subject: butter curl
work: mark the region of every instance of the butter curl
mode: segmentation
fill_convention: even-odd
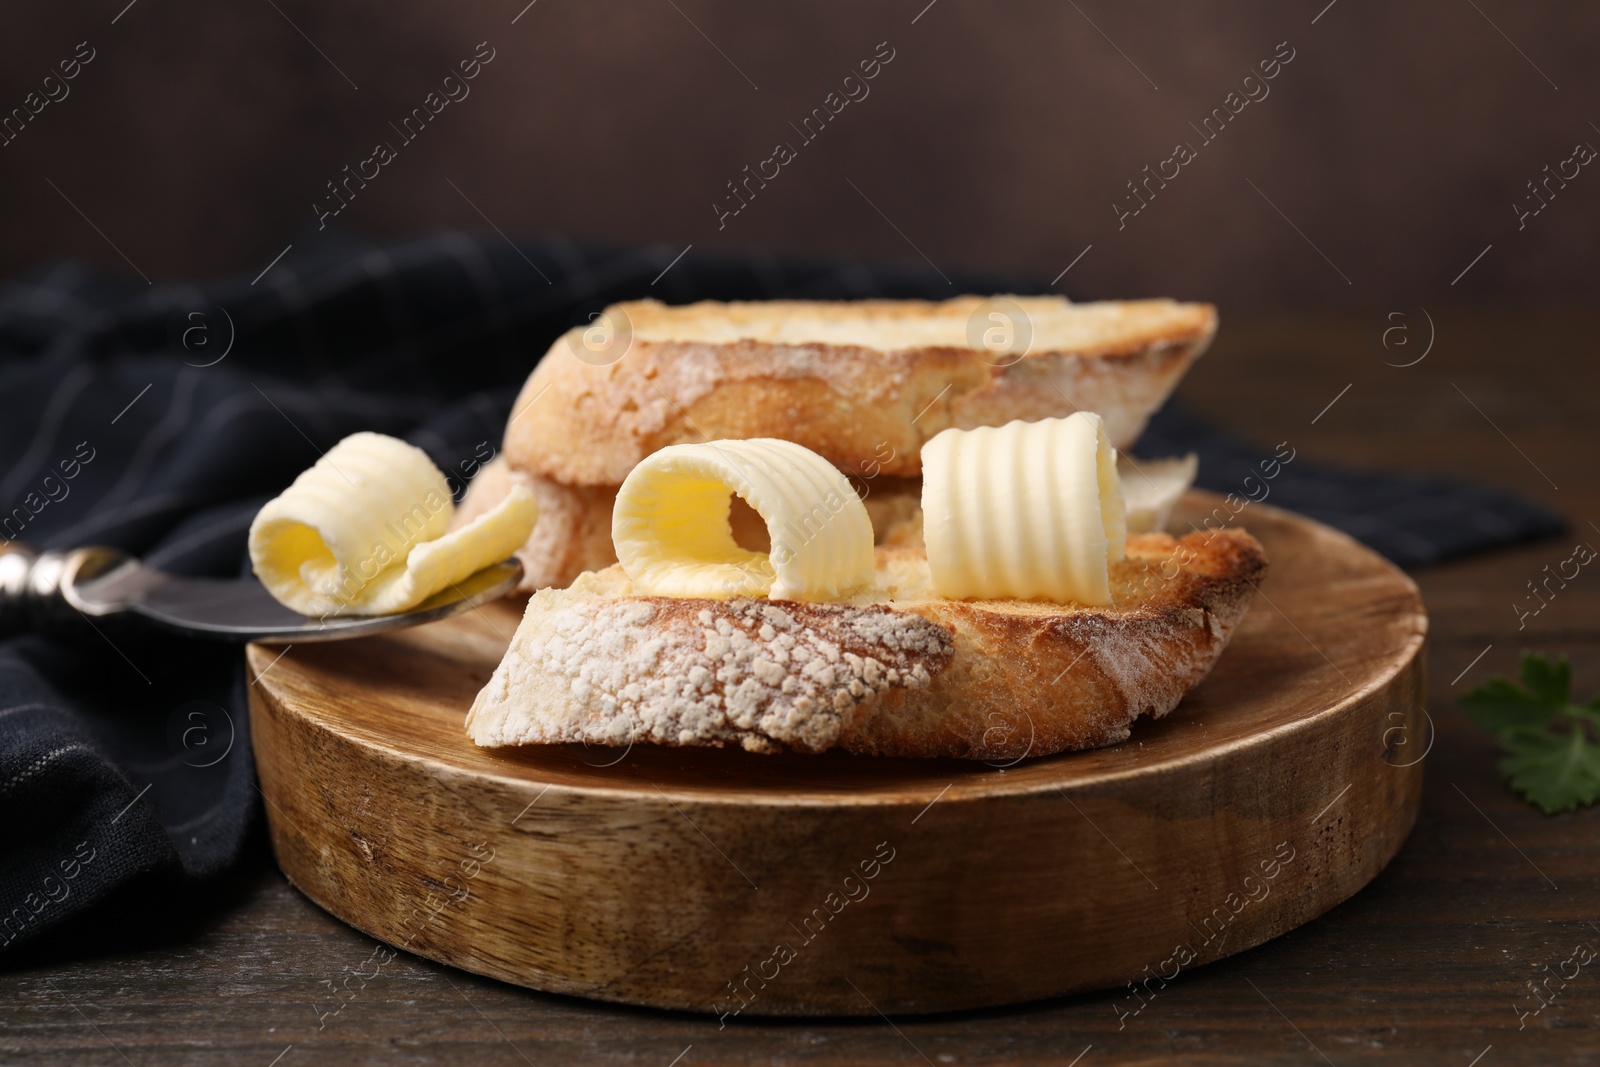
[[[536,499],[519,485],[502,502],[461,529],[448,531],[455,506],[445,477],[422,450],[397,439],[376,433],[358,433],[345,438],[257,513],[249,532],[249,549],[253,570],[276,600],[307,616],[391,614],[409,610],[441,590],[510,555],[525,542],[539,517]]]

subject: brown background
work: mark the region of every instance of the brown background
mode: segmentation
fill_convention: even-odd
[[[304,242],[325,182],[362,158],[482,40],[496,49],[496,60],[366,189],[338,222],[378,237],[488,226],[469,199],[502,230],[720,251],[750,250],[903,260],[1055,276],[1089,244],[1094,246],[1060,285],[1078,296],[1171,295],[1229,303],[1421,303],[1427,299],[1584,295],[1595,265],[1600,179],[1587,168],[1521,233],[1511,205],[1543,167],[1566,158],[1580,139],[1600,145],[1594,57],[1600,7],[1481,0],[1378,4],[1357,0],[1230,3],[980,3],[958,0],[753,5],[724,0],[539,0],[512,25],[525,0],[327,5],[291,0],[183,4],[159,0],[13,6],[0,36],[0,109],[10,110],[84,39],[98,51],[62,102],[49,105],[0,156],[0,276],[63,254],[131,270],[108,241],[156,282],[259,271],[290,241]],[[1111,205],[1145,164],[1155,165],[1209,111],[1283,40],[1296,58],[1145,211],[1119,233]],[[813,144],[800,146],[791,128],[885,39],[896,58]],[[796,142],[801,156],[720,233],[711,204],[743,166],[765,159],[778,139]],[[1449,284],[1488,243],[1495,246],[1452,291]]]

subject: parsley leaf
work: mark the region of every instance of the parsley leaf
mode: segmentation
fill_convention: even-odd
[[[1565,693],[1555,701],[1545,700],[1504,677],[1493,677],[1480,687],[1464,695],[1460,701],[1461,706],[1480,728],[1495,733],[1522,728],[1545,729],[1556,719],[1565,703]]]
[[[1513,787],[1548,814],[1594,803],[1600,796],[1600,747],[1587,741],[1584,727],[1576,726],[1565,735],[1551,734],[1514,734],[1501,742],[1509,754],[1499,765]]]
[[[1495,677],[1463,696],[1460,705],[1478,726],[1496,735],[1506,756],[1498,766],[1511,786],[1548,815],[1600,801],[1600,696],[1580,706],[1571,701],[1571,665],[1565,656],[1553,662],[1541,655],[1524,652],[1520,664],[1521,685],[1503,677]]]

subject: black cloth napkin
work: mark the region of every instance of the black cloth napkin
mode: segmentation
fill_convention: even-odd
[[[1219,525],[1236,513],[1240,524],[1248,524],[1248,501],[1275,505],[1307,516],[1346,532],[1402,567],[1414,567],[1525,540],[1558,534],[1566,528],[1563,518],[1543,507],[1501,491],[1415,473],[1399,472],[1369,473],[1332,469],[1300,457],[1290,441],[1264,447],[1243,443],[1202,423],[1177,404],[1169,403],[1153,417],[1133,450],[1140,456],[1157,457],[1195,452],[1199,458],[1198,486],[1235,497],[1227,511],[1215,515]]]
[[[499,443],[514,395],[535,360],[561,332],[610,301],[653,296],[674,304],[699,299],[942,297],[961,292],[1045,292],[1036,280],[990,276],[941,277],[922,268],[689,255],[670,248],[627,249],[449,234],[387,247],[326,234],[299,242],[259,276],[194,287],[148,287],[63,262],[0,290],[0,534],[42,547],[112,544],[174,573],[226,576],[246,570],[245,533],[255,510],[341,438],[361,429],[401,436],[424,449],[445,472],[468,471]],[[150,923],[149,901],[210,883],[241,863],[258,809],[239,649],[153,633],[114,631],[75,645],[27,634],[0,643],[0,958],[79,916],[127,913]],[[1272,483],[1271,500],[1342,527],[1404,565],[1559,531],[1557,516],[1502,494],[1421,477],[1332,472],[1297,458]],[[1138,451],[1143,455],[1200,452],[1202,485],[1237,492],[1265,455],[1170,410],[1158,417]]]

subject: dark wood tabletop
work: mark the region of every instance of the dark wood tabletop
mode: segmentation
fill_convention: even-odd
[[[91,934],[0,971],[0,1060],[48,1064],[218,1064],[292,1067],[340,1063],[620,1063],[665,1067],[720,1063],[1109,1063],[1474,1065],[1600,1063],[1600,961],[1548,986],[1543,1008],[1530,990],[1585,945],[1600,950],[1600,808],[1548,818],[1509,790],[1496,772],[1497,746],[1459,711],[1459,694],[1493,674],[1513,672],[1521,649],[1572,656],[1578,696],[1600,692],[1600,579],[1580,576],[1520,629],[1514,607],[1530,581],[1582,541],[1600,543],[1594,351],[1600,312],[1560,308],[1490,309],[1374,307],[1369,314],[1224,314],[1219,340],[1180,389],[1187,404],[1214,423],[1267,446],[1286,439],[1303,455],[1350,467],[1418,470],[1491,484],[1546,502],[1569,519],[1569,535],[1415,571],[1431,616],[1429,711],[1435,728],[1420,816],[1407,846],[1367,888],[1329,913],[1270,943],[1182,975],[1134,1016],[1119,1021],[1114,992],[934,1017],[716,1021],[714,1017],[621,1007],[529,991],[402,954],[337,1015],[327,1017],[331,985],[371,956],[373,940],[319,910],[283,879],[258,834],[247,869],[201,899],[140,900]]]

